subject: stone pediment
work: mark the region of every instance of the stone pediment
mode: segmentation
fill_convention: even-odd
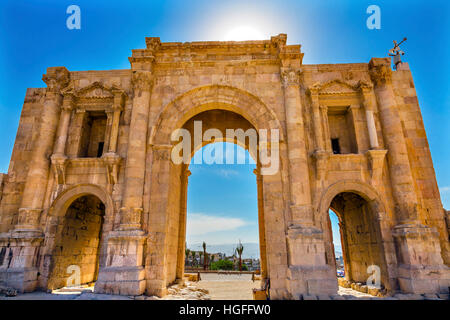
[[[76,90],[73,87],[68,89],[62,93],[72,95],[78,99],[103,99],[101,100],[108,99],[113,99],[116,94],[124,94],[124,91],[114,86],[109,87],[104,85],[100,82],[96,81],[91,84],[80,89]]]
[[[337,80],[333,80],[323,83],[317,83],[310,87],[310,91],[315,91],[319,94],[323,95],[338,94],[352,94],[357,92],[357,91],[356,87],[348,83],[341,80],[335,79]]]

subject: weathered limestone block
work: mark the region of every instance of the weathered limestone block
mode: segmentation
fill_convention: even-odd
[[[402,291],[409,293],[419,294],[428,293],[448,293],[450,282],[450,270],[447,266],[443,264],[437,232],[429,227],[417,225],[402,225],[395,228],[393,233],[399,255],[398,258],[399,265],[398,270],[398,280]]]
[[[132,231],[118,231],[112,232],[108,235],[107,246],[107,253],[105,265],[100,267],[98,279],[95,286],[95,292],[111,294],[134,295],[140,295],[144,293],[146,284],[145,279],[145,271],[143,265],[143,258],[145,238],[145,232],[138,230]]]
[[[326,264],[325,250],[322,232],[318,229],[314,228],[306,228],[298,227],[289,229],[287,240],[288,240],[289,265],[288,274],[288,281],[290,290],[290,294],[294,297],[299,296],[299,294],[326,294],[331,295],[337,293],[338,286],[336,276],[332,266]]]

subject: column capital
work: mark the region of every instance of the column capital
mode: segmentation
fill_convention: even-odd
[[[282,83],[285,88],[289,86],[299,86],[300,82],[300,76],[302,72],[301,69],[285,68],[284,67],[281,71],[281,77]]]
[[[42,79],[47,85],[47,90],[54,93],[59,93],[61,89],[66,88],[70,81],[70,72],[64,67],[49,67],[51,68],[47,68],[47,73],[43,75]]]
[[[75,99],[73,95],[71,94],[65,94],[63,99],[63,103],[61,107],[62,110],[69,111],[73,110],[75,107]]]
[[[153,76],[151,72],[149,71],[133,71],[131,80],[134,90],[149,91],[153,83]]]
[[[390,67],[390,63],[389,58],[386,62],[384,59],[378,59],[374,58],[370,61],[369,66],[369,74],[373,83],[378,87],[384,85],[388,85],[392,83],[392,71]]]

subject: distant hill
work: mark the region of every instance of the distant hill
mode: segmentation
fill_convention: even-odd
[[[208,245],[207,243],[207,253],[224,253],[228,256],[232,255],[237,244],[224,244]],[[252,259],[260,258],[259,253],[259,243],[243,243],[244,249],[242,257],[245,258],[254,258]],[[196,243],[194,244],[188,244],[188,249],[196,251],[202,251],[203,249],[201,243]],[[340,245],[334,243],[336,257],[342,256],[342,249]]]
[[[207,253],[224,253],[228,256],[232,255],[237,244],[224,244],[208,245],[207,243]],[[248,258],[259,259],[259,243],[242,243],[244,247],[242,258]],[[203,249],[201,243],[196,243],[194,244],[188,244],[188,249],[196,251],[202,251]]]

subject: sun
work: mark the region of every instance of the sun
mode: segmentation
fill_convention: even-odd
[[[249,26],[240,26],[232,29],[227,33],[225,37],[225,41],[236,41],[255,40],[264,40],[264,36],[261,32],[254,28]]]

